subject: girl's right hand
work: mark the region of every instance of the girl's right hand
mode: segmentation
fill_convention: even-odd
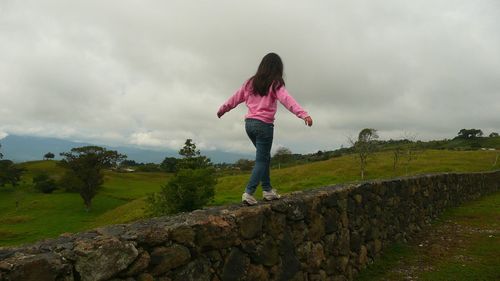
[[[313,122],[312,118],[309,116],[306,117],[302,120],[304,120],[306,125],[310,127],[312,126]]]

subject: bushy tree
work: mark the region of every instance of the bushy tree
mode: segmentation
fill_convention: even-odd
[[[202,207],[213,199],[215,192],[216,177],[215,170],[207,157],[201,155],[200,151],[196,149],[196,146],[191,139],[186,140],[185,145],[179,152],[183,158],[179,160],[175,176],[163,187],[160,192],[150,195],[147,199],[149,210],[152,215],[161,215],[194,210]]]
[[[103,182],[103,178],[102,169],[114,166],[119,162],[125,159],[126,156],[118,153],[117,151],[107,150],[104,148],[96,146],[86,146],[84,147],[74,148],[69,152],[60,153],[63,159],[60,163],[63,166],[72,170],[78,179],[83,183],[80,188],[79,192],[84,202],[87,211],[89,211],[91,207],[91,203],[93,198],[97,193]]]
[[[252,170],[255,162],[251,160],[245,159],[240,159],[236,161],[235,166],[237,167],[242,171],[248,171]]]
[[[45,160],[54,159],[55,157],[55,155],[53,153],[49,152],[45,154],[44,157]]]
[[[133,167],[141,165],[134,160],[124,160],[120,163],[120,167]]]
[[[13,186],[17,186],[18,183],[21,179],[22,174],[24,173],[25,169],[21,168],[17,166],[10,160],[7,160],[3,159],[5,160],[0,160],[0,186],[5,186],[6,184],[10,184]]]
[[[173,173],[177,172],[177,165],[179,161],[180,160],[174,157],[166,157],[162,162],[160,165],[160,167],[163,171]]]
[[[289,148],[285,147],[279,147],[276,151],[272,158],[273,162],[280,164],[283,164],[291,162],[293,159],[292,151]]]
[[[493,132],[489,134],[490,139],[491,138],[495,137],[499,137],[499,134],[497,132]]]
[[[83,182],[76,174],[73,170],[70,169],[69,168],[57,182],[57,187],[67,192],[75,193],[79,193],[84,187],[84,183]]]
[[[470,139],[471,139],[483,136],[483,134],[482,130],[478,129],[461,129],[458,134],[457,138]]]
[[[33,178],[33,182],[35,189],[39,190],[40,192],[48,194],[53,192],[57,187],[55,180],[51,178],[50,177],[47,173],[44,173],[37,175]]]
[[[6,184],[10,184],[13,186],[17,186],[17,184],[20,180],[22,175],[25,170],[25,169],[18,167],[10,160],[1,160],[3,159],[3,155],[4,154],[0,153],[0,187],[2,187],[6,185]],[[1,149],[1,145],[0,143],[0,147]]]

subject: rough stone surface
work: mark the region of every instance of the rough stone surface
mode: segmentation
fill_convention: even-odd
[[[138,274],[147,268],[149,264],[151,258],[148,252],[145,251],[140,254],[139,255],[137,259],[132,263],[126,271],[120,274],[121,276],[126,277],[134,276],[134,275]]]
[[[136,222],[99,228],[95,230],[76,234],[64,234],[59,237],[16,248],[0,248],[0,281],[30,280],[45,281],[104,280],[123,281],[142,280],[177,281],[200,280],[204,281],[251,280],[309,281],[316,280],[353,280],[359,271],[379,256],[384,247],[396,241],[405,241],[428,224],[445,209],[496,191],[500,190],[500,171],[483,173],[430,175],[356,184],[331,186],[289,194],[280,200],[249,207],[242,207],[238,205],[215,207],[169,217],[161,217]]]
[[[197,226],[196,233],[196,237],[197,245],[203,249],[201,250],[212,249],[226,248],[231,246],[235,243],[238,238],[234,223],[222,217],[213,216],[209,216],[207,220]]]
[[[143,274],[140,274],[137,278],[138,281],[154,281],[154,277],[150,274],[146,273],[141,273]]]
[[[119,272],[128,267],[128,265],[134,261],[138,254],[138,252],[133,243],[121,241],[114,237],[103,236],[95,240],[81,240],[76,243],[74,250],[77,256],[75,263],[75,269],[79,274],[82,281],[91,281],[106,280],[115,275]]]
[[[185,247],[180,245],[175,244],[168,247],[159,247],[154,249],[151,254],[151,263],[153,267],[151,272],[155,275],[160,275],[172,269],[180,266],[184,264],[188,263],[191,257],[189,249]]]
[[[268,236],[260,243],[255,246],[254,252],[251,253],[252,260],[258,264],[262,264],[268,266],[272,266],[279,262],[279,248],[277,243],[272,237]]]
[[[175,272],[173,280],[176,281],[192,280],[205,281],[211,281],[212,277],[211,278],[211,273],[210,262],[204,258],[200,258],[192,261],[188,264],[186,266],[182,267]]]
[[[249,208],[248,210],[241,212],[238,222],[240,229],[240,233],[243,238],[248,239],[254,238],[256,236],[261,234],[263,222],[264,218],[262,210],[255,208]]]
[[[265,267],[261,265],[256,265],[250,264],[248,268],[247,273],[246,279],[248,280],[257,281],[264,281],[269,280],[269,274]]]
[[[4,265],[3,269],[8,269],[11,271],[1,277],[5,280],[21,280],[32,281],[55,280],[59,275],[61,279],[68,280],[73,280],[73,276],[70,264],[64,264],[60,257],[52,253],[44,253],[39,255],[26,255],[20,254],[12,256],[9,260],[4,261]]]
[[[170,235],[174,241],[175,241],[182,244],[189,245],[194,245],[195,237],[195,232],[191,226],[186,225],[184,226],[178,227],[172,230],[171,234]]]
[[[246,271],[249,264],[249,258],[241,250],[237,248],[233,248],[230,253],[225,263],[222,273],[221,279],[224,281],[241,280],[244,276]]]

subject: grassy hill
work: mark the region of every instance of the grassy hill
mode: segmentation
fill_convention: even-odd
[[[23,162],[23,167],[27,169],[20,186],[0,188],[0,246],[21,244],[49,237],[54,237],[66,232],[76,232],[108,224],[128,222],[143,217],[145,204],[144,199],[148,193],[159,191],[161,186],[167,182],[171,175],[163,173],[119,173],[107,171],[105,175],[105,184],[93,201],[93,206],[90,212],[86,213],[82,200],[78,194],[66,193],[59,191],[52,194],[42,194],[34,191],[31,185],[32,176],[44,171],[57,177],[63,172],[54,161]],[[359,172],[356,160],[352,154],[327,160],[286,168],[272,170],[273,185],[282,193],[340,183],[359,181]],[[492,166],[499,151],[463,151],[427,150],[418,154],[417,159],[412,161],[408,167],[409,175],[442,172],[468,172],[500,169],[500,164]],[[221,177],[216,187],[215,205],[239,202],[241,194],[248,179],[248,173],[230,176]],[[381,179],[406,175],[406,167],[399,165],[394,172],[392,165],[392,151],[378,153],[369,161],[365,179]]]

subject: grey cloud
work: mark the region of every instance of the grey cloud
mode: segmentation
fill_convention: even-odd
[[[500,75],[500,21],[500,4],[496,1],[313,1],[148,1],[0,1],[0,132],[46,135],[116,144],[132,144],[178,148],[186,137],[194,138],[205,149],[252,151],[243,129],[244,104],[219,120],[215,116],[218,107],[255,71],[262,56],[271,51],[279,53],[284,60],[287,86],[292,95],[307,109],[315,120],[315,126],[306,129],[299,119],[282,109],[277,114],[275,147],[285,145],[298,152],[332,149],[346,143],[346,137],[366,127],[379,128],[381,137],[397,137],[407,131],[415,132],[423,139],[451,137],[462,127],[475,127],[498,131]]]

